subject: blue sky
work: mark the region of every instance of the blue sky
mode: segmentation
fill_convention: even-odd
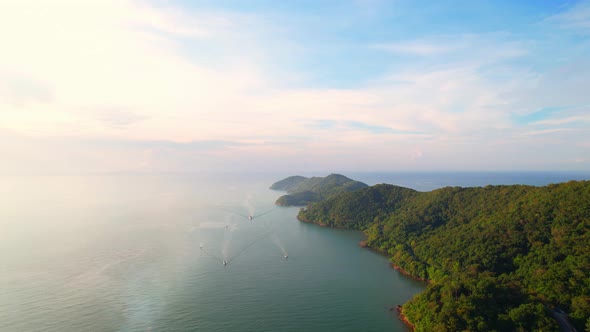
[[[536,53],[513,61],[521,61],[532,67],[543,67],[548,65],[547,50],[557,56],[576,56],[571,51],[561,52],[554,47],[570,47],[575,43],[583,41],[585,36],[574,33],[564,37],[563,31],[557,32],[559,39],[546,43],[545,38],[554,38],[556,25],[543,22],[574,4],[562,1],[398,1],[361,0],[357,1],[201,1],[177,2],[193,10],[229,11],[261,17],[274,27],[271,33],[280,47],[282,43],[298,45],[299,56],[293,57],[278,50],[276,60],[288,68],[310,73],[312,80],[304,83],[327,87],[358,87],[388,72],[408,66],[443,66],[447,61],[461,60],[462,54],[454,54],[450,51],[438,53],[436,59],[428,58],[420,50],[391,53],[378,46],[390,43],[429,43],[454,44],[458,38],[475,40],[483,38],[496,42],[521,43],[528,49],[534,48]],[[588,52],[586,48],[578,51],[578,55]]]
[[[0,4],[0,35],[5,51],[0,63],[0,152],[9,162],[1,166],[0,171],[101,172],[232,170],[330,171],[477,170],[590,170],[590,1],[423,1],[389,0],[307,1],[66,0],[8,0]]]

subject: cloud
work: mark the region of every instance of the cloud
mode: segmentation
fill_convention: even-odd
[[[545,22],[558,25],[562,27],[562,28],[578,30],[578,31],[586,33],[590,32],[590,1],[586,0],[582,0],[569,7],[564,11],[558,14],[548,17]]]
[[[283,77],[270,76],[272,64],[261,62],[259,53],[269,52],[269,45],[256,44],[258,27],[249,33],[249,20],[235,14],[218,12],[189,15],[174,9],[149,7],[146,3],[137,7],[134,2],[97,1],[88,6],[64,2],[59,6],[34,7],[32,13],[26,10],[5,14],[16,22],[37,21],[43,32],[38,36],[27,26],[23,36],[37,42],[9,57],[7,63],[14,68],[29,68],[28,74],[46,80],[55,93],[55,102],[37,107],[35,116],[24,116],[13,109],[8,111],[12,129],[49,135],[61,135],[65,132],[90,137],[109,136],[122,139],[165,140],[177,141],[242,139],[249,136],[279,137],[286,134],[301,132],[303,123],[326,120],[341,124],[339,129],[349,131],[362,142],[373,143],[388,135],[423,133],[431,135],[481,130],[502,117],[486,108],[502,99],[502,89],[478,74],[481,64],[465,63],[455,60],[443,68],[420,70],[411,68],[371,82],[364,87],[353,89],[278,88]],[[218,59],[213,66],[199,57],[195,62],[169,34],[184,38],[194,38],[197,44],[204,43],[196,52],[227,45],[245,35],[251,34],[249,47],[259,51],[242,53],[244,42],[224,50],[235,57]],[[454,47],[443,46],[444,42],[453,38],[449,36],[438,39],[436,49],[465,49],[479,38],[464,35]],[[515,53],[508,42],[496,48],[496,56]],[[45,57],[22,59],[22,52],[34,54],[44,52]],[[317,139],[329,141],[340,140],[315,131]],[[409,41],[405,45],[420,46],[420,41]],[[18,41],[14,40],[11,49],[18,49]],[[402,86],[394,84],[394,80],[407,82]],[[44,50],[43,45],[53,44],[51,50]],[[93,110],[92,117],[82,110]]]
[[[372,47],[393,53],[405,54],[406,55],[428,56],[432,56],[439,55],[444,53],[448,53],[456,49],[456,46],[450,45],[445,45],[437,43],[432,43],[424,41],[404,41],[406,42],[376,44]]]
[[[521,136],[532,136],[545,135],[559,133],[567,131],[571,131],[574,129],[568,128],[551,128],[553,129],[548,129],[531,131],[522,133]]]
[[[121,0],[55,1],[11,0],[0,4],[0,39],[3,43],[0,71],[0,85],[0,128],[11,132],[13,148],[2,142],[5,155],[14,156],[14,170],[19,158],[28,165],[53,164],[55,169],[105,171],[141,170],[176,171],[200,168],[214,169],[231,168],[248,169],[309,166],[333,168],[343,165],[358,169],[372,167],[416,169],[432,167],[461,167],[466,160],[477,158],[470,166],[484,166],[505,154],[502,149],[510,146],[512,156],[523,152],[514,147],[531,152],[531,137],[549,137],[557,146],[581,133],[564,130],[584,115],[569,113],[518,122],[537,110],[548,107],[578,106],[590,103],[584,89],[589,77],[587,60],[560,63],[540,72],[518,61],[529,63],[535,43],[504,32],[446,35],[429,34],[420,38],[388,40],[367,45],[364,41],[353,45],[384,57],[378,74],[346,88],[320,87],[308,83],[312,74],[299,65],[315,55],[303,41],[288,39],[295,27],[278,24],[276,18],[227,10],[209,10],[174,7],[167,2],[145,2]],[[343,70],[356,68],[356,59],[342,52],[332,59],[344,62]],[[49,157],[45,151],[60,151]],[[16,146],[22,147],[22,153],[14,151]]]
[[[471,34],[463,33],[465,34],[443,35],[435,35],[424,38],[385,43],[379,43],[371,45],[372,48],[382,50],[393,54],[409,56],[430,57],[438,62],[445,64],[455,63],[460,61],[465,62],[470,62],[476,65],[488,64],[511,58],[521,57],[529,53],[528,46],[526,41],[514,41],[509,34],[503,33],[489,33]]]
[[[45,83],[30,77],[23,75],[6,73],[2,74],[0,71],[0,100],[4,100],[7,103],[17,107],[23,106],[28,103],[48,103],[54,101],[54,95],[52,89]]]
[[[104,108],[105,104],[117,105],[119,109],[134,110],[133,119],[145,119],[127,134],[131,138],[189,140],[215,135],[206,119],[216,122],[232,119],[233,108],[248,94],[267,84],[264,75],[257,67],[256,61],[249,61],[236,51],[241,45],[235,45],[235,56],[221,68],[209,67],[200,63],[194,63],[184,55],[180,45],[175,38],[188,37],[211,40],[212,47],[217,47],[216,37],[223,36],[227,31],[215,33],[222,24],[211,24],[219,14],[214,14],[208,19],[185,19],[177,22],[178,11],[161,10],[129,1],[108,1],[4,2],[0,17],[0,36],[4,44],[0,72],[12,72],[18,77],[26,77],[28,82],[43,82],[45,89],[13,80],[7,82],[0,100],[10,128],[48,135],[58,135],[75,125],[81,127],[83,135],[121,135],[113,132],[113,122],[130,122],[129,113],[123,121],[120,113],[117,119],[112,110],[104,111],[93,119],[87,117],[84,110]],[[27,116],[12,105],[17,97],[21,100],[36,100],[42,104],[30,108]],[[205,22],[206,27],[193,26],[192,21]],[[180,123],[190,123],[191,127],[175,126]],[[39,92],[52,91],[51,95]],[[225,36],[228,41],[234,37]]]
[[[412,153],[411,158],[412,160],[416,160],[422,158],[423,158],[423,153],[421,149],[417,149]]]
[[[220,151],[228,151],[249,144],[233,141],[195,141],[183,143],[168,141],[138,141],[125,139],[85,138],[54,137],[50,138],[29,136],[7,130],[0,130],[0,154],[4,158],[0,166],[0,174],[64,174],[97,173],[156,172],[196,172],[204,170],[214,171],[221,170],[220,166],[224,166],[229,160],[220,156]]]
[[[114,127],[126,127],[138,123],[147,119],[147,116],[139,114],[135,112],[126,109],[113,106],[100,106],[95,108],[90,112],[90,116],[103,123],[109,126]]]
[[[581,123],[585,123],[590,122],[590,115],[585,115],[587,116],[576,116],[561,118],[549,119],[538,121],[533,124],[537,125],[560,125],[574,123],[578,124]]]

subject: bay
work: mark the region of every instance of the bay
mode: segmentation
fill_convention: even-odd
[[[388,258],[356,245],[363,235],[359,232],[329,229],[296,221],[297,208],[278,208],[272,203],[281,193],[267,189],[271,183],[288,175],[264,174],[167,175],[0,176],[0,331],[393,331],[408,331],[389,308],[405,302],[425,288],[425,284],[406,278],[389,267]],[[493,184],[523,184],[540,185],[590,177],[584,173],[359,173],[346,175],[369,184],[387,182],[425,191],[449,185],[474,186]]]
[[[35,176],[2,178],[0,221],[2,230],[0,240],[0,331],[373,331],[406,331],[405,327],[389,309],[406,301],[424,288],[424,284],[406,278],[390,268],[386,257],[357,246],[363,235],[357,231],[334,230],[301,223],[295,219],[298,208],[277,208],[273,202],[281,193],[267,189],[277,178],[265,176],[243,176],[156,175],[118,176]]]

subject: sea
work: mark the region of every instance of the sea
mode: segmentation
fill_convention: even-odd
[[[296,218],[298,207],[276,207],[273,202],[284,193],[267,189],[272,183],[292,174],[152,174],[0,176],[0,331],[365,331],[409,331],[392,310],[425,289],[425,284],[402,275],[390,267],[387,257],[357,245],[363,238],[362,232],[326,228],[299,222]],[[537,172],[389,173],[344,173],[367,184],[389,183],[426,191],[448,186],[478,186],[508,184],[544,185],[572,180],[590,179],[590,172]],[[302,175],[327,176],[319,173]]]

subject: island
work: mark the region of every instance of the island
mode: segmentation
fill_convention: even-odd
[[[281,206],[305,206],[310,203],[319,201],[333,196],[342,193],[355,191],[364,188],[368,188],[367,184],[353,180],[345,176],[338,174],[331,174],[325,177],[313,177],[309,178],[301,176],[292,176],[277,182],[271,185],[270,189],[275,190],[285,191],[289,194],[279,197],[274,204]]]
[[[572,181],[540,187],[517,185],[506,185],[466,188],[448,187],[428,192],[420,192],[395,185],[381,184],[326,196],[317,193],[298,214],[299,221],[326,226],[361,230],[367,235],[363,245],[390,256],[392,266],[405,274],[429,282],[426,290],[398,308],[402,320],[416,331],[559,331],[557,316],[564,317],[579,331],[590,330],[590,181]],[[299,178],[287,182],[295,184],[286,190],[294,190],[309,180]]]

